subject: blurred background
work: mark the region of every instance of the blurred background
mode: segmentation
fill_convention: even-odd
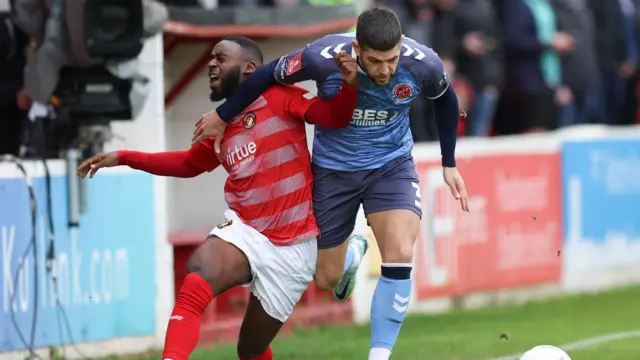
[[[405,35],[433,48],[443,60],[467,117],[460,119],[457,159],[472,196],[470,214],[459,212],[442,181],[436,125],[429,99],[414,101],[411,122],[425,214],[415,250],[413,312],[438,314],[410,318],[393,358],[482,359],[514,355],[541,343],[564,345],[575,359],[638,359],[640,308],[636,307],[640,281],[640,134],[638,106],[640,70],[640,0],[14,0],[0,0],[0,221],[1,234],[0,359],[97,357],[145,353],[157,357],[176,292],[185,276],[186,260],[214,224],[223,221],[225,171],[217,170],[194,179],[155,178],[129,169],[106,170],[89,182],[75,177],[77,164],[94,153],[126,148],[144,151],[166,151],[188,148],[196,119],[219,104],[210,103],[206,66],[212,46],[226,36],[247,36],[259,41],[267,62],[307,45],[326,34],[353,31],[358,13],[374,4],[389,7],[399,15]],[[368,235],[372,246],[351,302],[336,304],[329,295],[311,286],[273,349],[282,359],[365,358],[368,345],[368,328],[353,325],[367,322],[372,291],[381,268],[374,239],[361,213],[356,230]],[[223,345],[236,339],[248,293],[239,287],[217,298],[207,311],[201,342],[204,349],[220,343],[214,350],[197,353],[196,358],[235,358],[233,346]],[[313,82],[300,84],[315,91]],[[308,126],[309,145],[314,133]]]

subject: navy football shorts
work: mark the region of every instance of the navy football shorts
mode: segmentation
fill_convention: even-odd
[[[363,204],[365,215],[389,210],[404,209],[410,210],[422,217],[421,200],[419,196],[418,177],[412,157],[408,155],[393,160],[383,167],[378,169],[349,172],[329,169],[312,164],[312,169],[314,177],[313,198],[314,210],[321,235],[318,244],[319,249],[336,247],[343,243],[353,231],[360,204]]]

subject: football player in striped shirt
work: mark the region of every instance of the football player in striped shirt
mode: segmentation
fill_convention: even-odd
[[[226,221],[213,228],[206,241],[198,247],[188,262],[188,273],[178,295],[169,323],[163,355],[164,360],[186,360],[197,345],[203,312],[214,297],[237,285],[247,284],[251,289],[251,295],[239,336],[238,355],[240,359],[269,360],[273,358],[270,344],[314,277],[317,260],[317,239],[319,232],[312,205],[313,180],[305,129],[305,123],[318,124],[330,128],[339,128],[348,125],[356,103],[357,87],[357,67],[353,58],[346,53],[338,53],[334,59],[343,76],[338,94],[329,101],[323,101],[299,87],[282,85],[269,88],[249,106],[231,120],[221,141],[222,151],[217,155],[213,148],[214,139],[209,138],[184,151],[149,153],[124,150],[96,155],[82,164],[78,170],[78,175],[93,177],[100,168],[123,165],[157,175],[188,178],[209,172],[221,165],[229,174],[223,191],[229,208],[225,213]],[[241,83],[262,64],[262,55],[258,46],[248,38],[234,37],[222,41],[213,48],[209,69],[211,100],[218,101],[230,96]],[[220,206],[212,204],[212,210]]]
[[[385,360],[389,358],[408,308],[411,295],[411,277],[414,244],[420,224],[422,202],[418,178],[411,153],[414,144],[410,129],[409,114],[412,101],[420,96],[432,99],[439,134],[444,180],[464,211],[468,211],[467,196],[464,182],[456,167],[455,152],[459,112],[458,101],[440,58],[432,49],[402,35],[401,25],[395,13],[385,8],[373,8],[359,15],[355,33],[327,35],[300,49],[266,65],[254,74],[216,111],[206,114],[196,125],[194,141],[223,132],[227,122],[269,86],[312,80],[317,83],[319,98],[330,99],[341,89],[342,75],[331,58],[343,50],[357,57],[359,92],[356,108],[349,126],[338,130],[316,124],[312,156],[312,168],[315,180],[313,191],[315,213],[320,231],[319,248],[316,281],[320,287],[332,290],[337,301],[346,301],[353,291],[356,271],[367,249],[366,240],[361,236],[351,236],[361,204],[380,248],[382,260],[381,276],[373,296],[371,311],[371,339],[369,360]]]

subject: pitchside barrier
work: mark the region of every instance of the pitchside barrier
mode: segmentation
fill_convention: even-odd
[[[458,141],[458,165],[469,189],[471,213],[463,213],[443,182],[437,144],[416,146],[414,154],[420,179],[416,194],[424,213],[415,250],[413,278],[414,288],[410,311],[425,312],[445,311],[456,306],[478,306],[507,301],[519,301],[577,291],[597,291],[640,281],[640,127],[613,129],[600,126],[583,126],[548,134]],[[0,358],[24,358],[14,351],[26,349],[14,327],[12,317],[29,345],[34,309],[38,309],[33,346],[41,348],[66,344],[67,355],[74,355],[74,341],[85,355],[94,356],[117,352],[137,352],[161,345],[174,283],[178,289],[184,275],[185,260],[198,242],[175,246],[175,279],[169,279],[167,252],[165,197],[162,182],[139,172],[122,169],[104,172],[88,183],[88,211],[81,217],[79,227],[69,227],[65,164],[61,161],[50,162],[51,189],[47,190],[43,166],[38,162],[26,162],[39,203],[33,228],[26,182],[13,164],[0,163],[0,216],[2,291],[0,298]],[[374,238],[361,213],[355,229],[368,237],[372,245],[359,274],[354,296],[349,304],[336,304],[327,293],[311,286],[287,328],[292,331],[296,324],[311,326],[321,323],[367,322],[372,293],[379,275],[381,259]],[[248,294],[246,288],[238,288],[219,298],[207,309],[203,341],[235,338]],[[44,257],[50,241],[46,195],[51,195],[56,247],[57,293]],[[35,231],[36,255],[23,256]],[[25,269],[18,277],[14,275],[22,262]],[[38,296],[36,300],[34,282],[38,278]]]
[[[422,204],[423,216],[415,250],[413,277],[414,286],[410,309],[418,312],[445,311],[454,306],[478,306],[506,301],[522,301],[537,297],[580,291],[595,291],[640,281],[640,127],[611,128],[591,125],[570,128],[550,134],[528,135],[501,138],[460,140],[457,149],[458,168],[464,177],[470,196],[470,213],[463,213],[443,181],[438,144],[416,145],[414,155],[420,181],[417,194]],[[361,212],[356,231],[366,234],[372,246],[359,275],[353,301],[354,321],[361,322],[368,321],[371,298],[380,270],[381,261],[374,237]]]
[[[0,359],[26,359],[28,348],[35,348],[39,357],[48,358],[51,354],[68,357],[97,357],[112,354],[142,352],[162,345],[167,319],[173,306],[172,247],[167,241],[166,180],[126,168],[102,169],[94,179],[84,181],[85,189],[74,203],[69,190],[69,177],[75,178],[75,169],[63,160],[52,160],[45,164],[41,161],[24,161],[24,167],[29,181],[13,162],[0,162]],[[114,122],[113,129],[116,138],[106,145],[106,151],[122,148],[150,151],[165,151],[164,90],[163,84],[162,35],[147,40],[140,58],[140,70],[154,83],[141,115],[134,122]],[[33,213],[27,183],[32,183],[36,202]],[[78,219],[70,217],[73,212],[71,204],[76,204],[80,214]],[[55,261],[48,261],[49,255],[54,255]],[[48,171],[50,182],[45,178]]]

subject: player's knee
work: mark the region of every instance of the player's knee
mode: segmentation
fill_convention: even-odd
[[[199,252],[196,250],[189,259],[187,263],[187,273],[195,273],[201,276],[213,289],[215,289],[214,285],[218,283],[217,278],[216,270],[218,267],[214,264],[209,263],[205,264],[205,262],[202,256],[200,256]]]
[[[315,281],[317,286],[322,290],[330,290],[334,288],[339,282],[343,274],[343,265],[339,266],[331,262],[319,262],[317,268],[315,276]]]
[[[384,248],[381,254],[384,263],[412,263],[413,256],[414,250],[414,239],[406,238],[407,239],[398,240],[397,245],[393,246],[385,247]]]
[[[317,273],[316,274],[316,284],[320,289],[321,290],[330,290],[334,288],[340,281],[340,278],[328,278]]]

